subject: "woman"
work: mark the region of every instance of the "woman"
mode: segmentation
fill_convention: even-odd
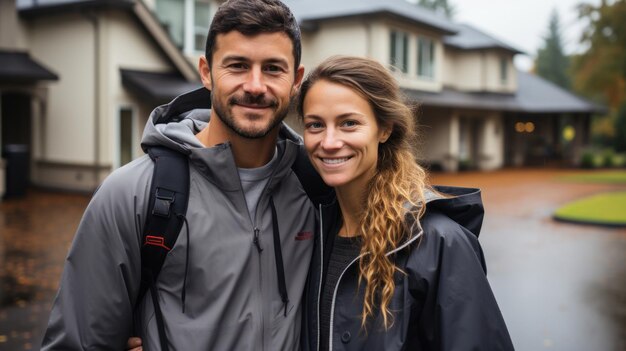
[[[298,109],[304,123],[304,143],[312,163],[327,184],[335,189],[335,198],[320,206],[320,229],[309,274],[304,310],[302,340],[303,350],[513,350],[506,327],[485,275],[485,261],[477,238],[482,222],[483,210],[478,189],[442,188],[433,189],[426,185],[426,172],[415,162],[412,143],[416,131],[412,111],[404,104],[396,81],[382,65],[370,59],[336,56],[326,60],[309,75],[301,87]],[[140,339],[130,339],[128,346],[140,350]]]
[[[304,143],[312,163],[327,184],[335,188],[336,200],[320,207],[320,232],[309,276],[302,337],[304,350],[513,350],[506,327],[485,275],[484,257],[477,238],[484,215],[478,189],[442,188],[432,189],[426,185],[426,173],[414,160],[412,142],[415,132],[413,113],[402,101],[399,87],[387,69],[375,61],[362,58],[337,56],[326,60],[307,77],[301,88],[299,111],[304,123]]]

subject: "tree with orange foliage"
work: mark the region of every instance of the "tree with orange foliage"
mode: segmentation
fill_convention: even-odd
[[[626,108],[626,0],[603,0],[599,5],[579,4],[579,18],[587,22],[587,26],[582,35],[581,43],[587,46],[587,50],[573,59],[573,87],[580,93],[596,101],[609,105],[609,115],[597,121],[596,126],[602,126],[602,130],[595,129],[604,135],[604,139],[608,138],[613,140],[612,144],[618,149],[622,149],[620,140],[626,140],[626,130],[622,130],[624,122],[619,120],[626,117],[623,113],[617,113],[621,109]]]

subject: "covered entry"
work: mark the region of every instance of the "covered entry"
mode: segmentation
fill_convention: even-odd
[[[0,153],[2,157],[0,164],[0,195],[8,197],[22,195],[30,181],[29,167],[32,160],[33,146],[33,123],[42,117],[46,100],[39,82],[47,80],[58,80],[58,76],[30,58],[29,53],[21,52],[0,50]]]

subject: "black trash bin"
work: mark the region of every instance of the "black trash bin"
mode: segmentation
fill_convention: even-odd
[[[28,145],[22,144],[8,144],[3,147],[2,155],[6,162],[5,178],[6,180],[5,194],[5,198],[25,196],[29,181],[29,149]]]

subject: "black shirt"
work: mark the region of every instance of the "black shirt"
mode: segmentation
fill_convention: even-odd
[[[349,263],[353,261],[360,253],[361,242],[360,237],[341,237],[335,232],[333,242],[325,272],[324,281],[322,288],[322,295],[320,303],[320,351],[328,350],[331,313],[331,308],[333,296],[337,282],[340,276]]]

